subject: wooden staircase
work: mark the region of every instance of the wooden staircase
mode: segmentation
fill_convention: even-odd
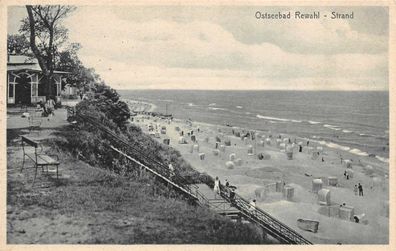
[[[262,210],[256,207],[252,208],[248,201],[236,193],[232,201],[229,197],[225,187],[221,186],[221,193],[213,198],[213,190],[206,184],[190,184],[181,176],[177,174],[171,174],[167,166],[155,160],[142,151],[139,146],[133,146],[103,125],[94,118],[90,116],[81,114],[75,114],[79,117],[93,125],[98,129],[107,134],[108,138],[112,144],[109,148],[122,156],[138,165],[135,165],[143,168],[168,184],[196,203],[204,207],[211,209],[220,214],[234,218],[240,218],[241,216],[251,222],[256,224],[262,228],[265,232],[273,237],[283,244],[313,244],[292,229]]]

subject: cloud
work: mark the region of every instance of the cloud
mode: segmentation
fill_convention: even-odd
[[[110,9],[83,7],[65,22],[70,30],[70,38],[82,44],[83,48],[80,54],[81,59],[88,65],[95,68],[105,81],[116,88],[183,88],[206,89],[287,89],[387,89],[387,53],[378,34],[372,36],[352,30],[348,22],[297,22],[280,25],[258,25],[267,27],[258,31],[263,35],[275,37],[278,42],[262,42],[256,38],[257,43],[249,43],[240,39],[226,27],[215,21],[192,19],[188,22],[180,22],[153,14],[154,18],[139,20],[122,17]],[[289,44],[291,48],[296,43],[295,49],[286,50],[281,47]],[[362,52],[368,49],[368,53]]]
[[[242,42],[250,44],[259,44],[265,42],[273,43],[286,51],[298,53],[332,54],[347,53],[383,53],[387,51],[388,46],[387,42],[388,40],[386,35],[376,35],[358,31],[351,26],[351,21],[343,19],[334,20],[329,18],[325,18],[309,20],[298,20],[294,19],[288,20],[268,20],[248,18],[240,22],[237,26],[233,26],[231,22],[221,22],[227,29],[234,34],[236,38]],[[331,17],[331,12],[321,10],[321,15]],[[293,14],[296,9],[284,9],[283,12]],[[310,9],[304,8],[307,13],[317,10],[315,7]],[[355,10],[355,16],[359,16],[360,11]],[[367,16],[361,17],[360,19],[367,19]]]

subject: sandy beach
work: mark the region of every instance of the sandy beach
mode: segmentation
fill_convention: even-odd
[[[214,177],[218,176],[224,185],[226,179],[237,188],[236,192],[248,200],[256,199],[259,207],[286,224],[314,243],[345,244],[388,243],[389,209],[388,210],[389,193],[388,164],[367,156],[359,156],[346,151],[327,147],[311,139],[307,147],[307,139],[299,138],[292,135],[280,135],[276,132],[260,131],[254,131],[254,140],[251,136],[243,139],[237,134],[245,134],[250,131],[241,128],[237,128],[173,119],[172,121],[148,116],[138,115],[133,122],[148,133],[148,125],[152,124],[159,140],[170,139],[170,146],[180,151],[183,157],[199,172],[205,172]],[[326,209],[340,207],[344,202],[348,208],[353,208],[351,220],[343,219],[339,217],[328,217]],[[322,188],[328,190],[330,205],[319,204],[318,194],[313,191],[313,179],[322,179]],[[317,233],[308,232],[297,227],[296,221],[301,218],[319,221],[319,229]],[[131,110],[155,111],[155,106],[151,104],[128,100]],[[282,192],[276,192],[275,183],[280,182],[294,189],[294,195],[288,198],[283,197]],[[364,196],[355,195],[354,186],[359,183],[363,186]],[[353,222],[353,215],[359,216],[360,223]],[[287,158],[286,149],[293,154],[292,159]],[[182,130],[184,135],[185,144],[180,144]],[[329,185],[329,178],[336,181],[336,185]],[[166,126],[166,133],[162,134],[159,129]],[[192,142],[191,131],[195,138],[197,142]],[[262,159],[257,158],[260,153],[265,157]],[[227,147],[225,141],[231,141]],[[299,153],[299,145],[303,147]],[[314,153],[320,153],[313,158]]]
[[[128,99],[121,100],[128,104],[130,111],[137,112],[152,112],[156,109],[156,105],[149,103],[141,101],[130,100]]]

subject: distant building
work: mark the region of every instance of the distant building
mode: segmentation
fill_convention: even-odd
[[[7,104],[24,104],[26,105],[35,104],[41,101],[45,102],[48,94],[48,89],[40,81],[43,76],[41,69],[36,58],[34,58],[22,55],[8,55],[7,60]],[[56,97],[56,102],[61,102],[61,98],[62,80],[61,76],[67,72],[54,71],[54,82],[52,91],[52,95]]]

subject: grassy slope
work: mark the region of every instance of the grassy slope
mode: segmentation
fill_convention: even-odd
[[[150,177],[143,177],[138,180],[113,174],[109,171],[90,166],[84,162],[75,159],[65,152],[52,150],[57,153],[62,161],[61,169],[64,179],[58,184],[50,177],[44,176],[39,172],[35,187],[31,189],[32,168],[26,170],[20,175],[19,170],[22,160],[20,145],[12,140],[20,133],[16,131],[9,131],[7,141],[8,145],[7,210],[7,243],[110,243],[114,244],[153,243],[262,243],[260,231],[250,225],[234,223],[205,209],[190,205],[182,200],[157,195],[157,187]]]

